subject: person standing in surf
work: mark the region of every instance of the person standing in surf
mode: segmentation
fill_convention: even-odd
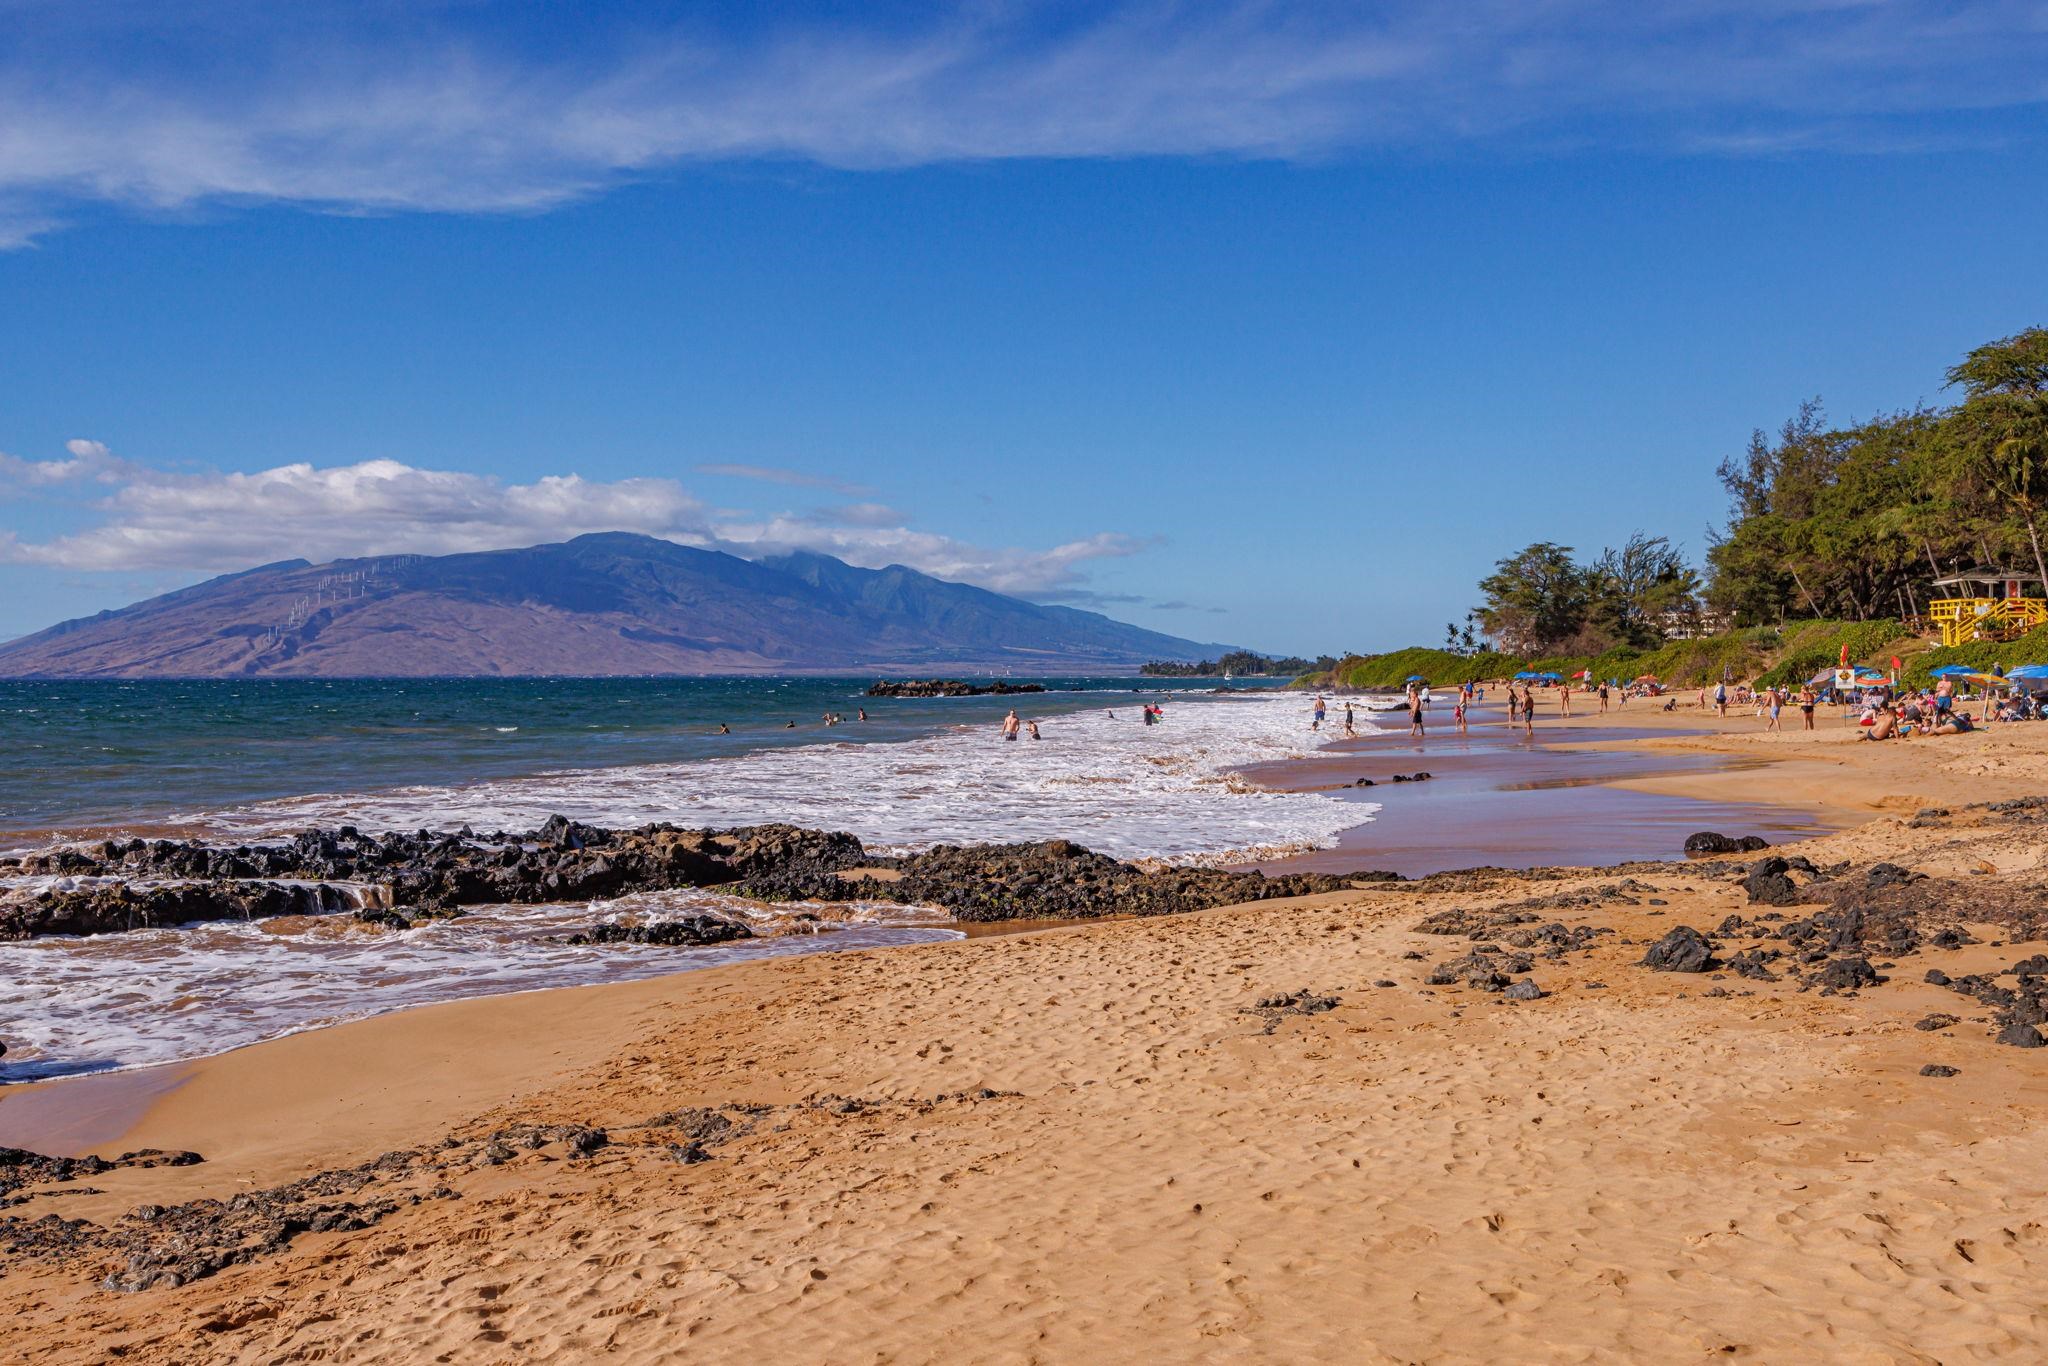
[[[1004,741],[1017,741],[1021,725],[1020,719],[1015,711],[1011,709],[1002,723],[1002,733]]]

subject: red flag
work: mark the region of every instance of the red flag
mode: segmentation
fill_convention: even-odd
[[[1890,658],[1890,666],[1893,671],[1897,671],[1901,666],[1901,662],[1900,658],[1895,656]]]
[[[1840,665],[1845,668],[1848,664],[1848,652],[1846,640],[1841,646],[1840,657]]]

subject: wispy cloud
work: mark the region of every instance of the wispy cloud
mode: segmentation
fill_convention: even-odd
[[[822,512],[755,517],[714,509],[670,478],[591,481],[574,474],[547,476],[522,485],[467,472],[424,469],[386,458],[326,468],[298,462],[253,472],[170,472],[122,459],[95,441],[73,441],[66,460],[31,461],[0,453],[0,475],[43,488],[97,491],[83,506],[93,525],[35,542],[0,529],[0,562],[99,573],[225,573],[285,558],[323,560],[391,553],[457,553],[552,542],[596,531],[633,531],[755,558],[795,550],[819,550],[870,568],[898,562],[934,575],[1012,593],[1035,594],[1076,588],[1088,562],[1137,553],[1143,542],[1106,532],[1045,549],[980,546],[905,525],[901,514],[879,504],[855,503]]]
[[[703,463],[693,467],[695,472],[709,476],[731,478],[795,487],[822,489],[852,498],[864,497],[873,491],[869,487],[782,467],[729,463]]]
[[[1178,155],[1300,158],[1373,147],[1428,148],[1519,140],[1538,146],[1621,145],[1730,156],[1819,147],[1879,150],[1927,141],[2030,136],[2048,89],[2048,13],[2029,0],[1705,0],[1683,5],[1620,0],[1472,0],[1455,7],[1418,0],[1381,4],[1131,1],[1084,6],[960,3],[909,23],[760,21],[749,29],[553,20],[547,7],[216,3],[163,9],[24,0],[0,11],[0,244],[24,242],[82,204],[109,203],[168,211],[209,202],[278,201],[349,212],[541,210],[629,178],[694,161],[780,157],[851,169],[999,158]]]

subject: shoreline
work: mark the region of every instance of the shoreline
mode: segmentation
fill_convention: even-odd
[[[1499,722],[1490,707],[1476,714],[1472,746],[1437,731],[1434,750],[1394,733],[1336,740],[1305,756],[1237,770],[1248,780],[1274,791],[1328,791],[1339,773],[1380,772],[1375,788],[1343,790],[1376,804],[1380,810],[1326,848],[1234,866],[1270,874],[1385,870],[1411,877],[1475,867],[1585,866],[1678,855],[1694,819],[1717,819],[1736,834],[1766,831],[1775,845],[1786,835],[1803,838],[1827,829],[1818,810],[1670,794],[1671,801],[1624,800],[1625,827],[1612,849],[1595,844],[1596,857],[1584,857],[1584,833],[1542,820],[1531,828],[1539,838],[1502,843],[1496,814],[1512,818],[1531,790],[1556,780],[1558,753],[1628,751],[1667,737],[1665,731],[1637,726],[1595,742],[1556,739],[1558,732],[1542,729],[1532,742]],[[436,1006],[662,980],[684,974],[721,970],[724,965],[685,963],[667,972],[623,982],[533,987],[397,1006],[322,1022],[188,1058],[0,1084],[0,1145],[73,1156],[137,1146],[136,1129],[154,1101],[197,1068],[243,1050]],[[1592,819],[1586,805],[1626,789],[1639,765],[1610,764],[1560,783],[1575,788],[1576,818]],[[950,921],[928,927],[972,938],[1083,926],[1100,920],[1000,922]],[[1387,775],[1419,766],[1426,757],[1437,775],[1426,784],[1393,784]],[[1425,830],[1453,806],[1452,825]],[[873,945],[816,952],[859,952]]]
[[[1263,1359],[1311,1352],[1396,1361],[1571,1350],[1594,1356],[1999,1354],[2031,1340],[2005,1309],[2048,1268],[2048,1242],[2010,1233],[2048,1169],[2031,1136],[2048,1117],[2048,1051],[1998,1048],[1982,1008],[1920,978],[1923,967],[1987,974],[2026,954],[2002,924],[1972,924],[1974,944],[1874,958],[1892,982],[1849,994],[1813,994],[1780,965],[1771,980],[1647,972],[1637,960],[1667,929],[1756,915],[1730,862],[1671,860],[1617,874],[1595,867],[1490,872],[1160,917],[1099,921],[860,953],[830,953],[414,1008],[241,1048],[191,1065],[114,1145],[197,1149],[204,1164],[96,1174],[93,1194],[35,1195],[18,1215],[110,1220],[138,1204],[222,1198],[403,1150],[439,1172],[367,1230],[304,1234],[286,1249],[184,1286],[109,1293],[65,1260],[17,1262],[0,1281],[15,1346],[60,1361],[117,1345],[136,1362],[178,1361],[196,1334],[241,1356],[345,1353],[353,1359],[609,1353],[651,1362],[685,1334],[707,1359],[757,1358],[799,1333],[824,1356],[1200,1354],[1224,1335]],[[1910,821],[1885,806],[1906,781],[1983,800],[2048,791],[2048,729],[2021,727],[1892,747],[1668,733],[1603,743],[1773,759],[1706,776],[1786,792],[1814,782],[1852,828],[1821,831],[1792,851],[1851,868],[1898,860],[1986,909],[2027,897],[2045,862],[2025,812]],[[1535,903],[1581,946],[1533,960],[1540,1000],[1426,983],[1431,961],[1470,952],[1470,940],[1415,933],[1421,918]],[[489,1135],[520,1124],[604,1126],[610,1144],[583,1158],[554,1147],[471,1163]],[[698,1162],[664,1157],[655,1118],[708,1106],[737,1126]],[[1304,1274],[1341,1288],[1341,1306],[1300,1292]],[[1306,989],[1335,1004],[1262,1007]],[[1911,1022],[1944,1009],[1955,1023],[1927,1033]],[[1597,725],[1552,734],[1601,745]],[[1017,1322],[1001,1306],[1021,1301],[1044,1312]]]

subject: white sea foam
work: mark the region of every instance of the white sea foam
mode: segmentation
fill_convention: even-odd
[[[1287,695],[1172,700],[1160,725],[1145,727],[1137,699],[1117,698],[1096,709],[1040,718],[1044,740],[1003,741],[993,726],[958,728],[902,744],[822,743],[684,763],[556,771],[519,779],[288,799],[184,818],[244,838],[315,825],[352,824],[369,830],[445,828],[466,822],[482,829],[526,829],[557,813],[595,824],[622,826],[659,821],[706,827],[777,821],[851,832],[881,849],[1063,837],[1117,857],[1212,862],[1326,846],[1341,832],[1369,821],[1377,806],[1318,794],[1282,794],[1254,788],[1231,773],[1242,766],[1302,755],[1316,746],[1303,697]]]
[[[284,918],[261,922],[214,922],[84,938],[52,937],[0,945],[0,1010],[8,1047],[0,1078],[16,1080],[193,1058],[339,1021],[425,1003],[551,987],[630,980],[764,957],[958,937],[938,911],[881,904],[764,907],[708,891],[653,893],[585,906],[478,907],[460,919],[428,921],[402,933],[374,930],[346,916]],[[633,945],[572,946],[550,940],[598,922],[661,919],[665,913],[705,910],[747,919],[763,937],[696,949]]]
[[[992,726],[962,727],[906,743],[819,743],[687,763],[552,772],[519,779],[291,799],[187,818],[220,834],[254,839],[316,824],[380,829],[532,827],[554,813],[612,827],[661,820],[708,827],[774,821],[853,832],[880,849],[1063,837],[1120,857],[1203,862],[1326,845],[1378,808],[1321,794],[1281,794],[1251,787],[1232,770],[1313,750],[1306,700],[1296,695],[1170,699],[1162,725],[1144,727],[1138,698],[1108,697],[1090,710],[1039,717],[1045,739],[1004,742]],[[347,916],[214,923],[86,938],[50,938],[0,945],[0,1013],[9,1047],[0,1078],[13,1079],[195,1057],[332,1022],[424,1003],[538,988],[645,977],[756,957],[949,937],[938,913],[896,906],[815,907],[829,933],[791,908],[771,909],[706,892],[677,892],[585,906],[488,907],[398,933],[372,933]],[[701,949],[566,945],[545,940],[595,920],[707,908],[752,919],[766,938]],[[62,879],[14,879],[13,895],[28,895]]]

